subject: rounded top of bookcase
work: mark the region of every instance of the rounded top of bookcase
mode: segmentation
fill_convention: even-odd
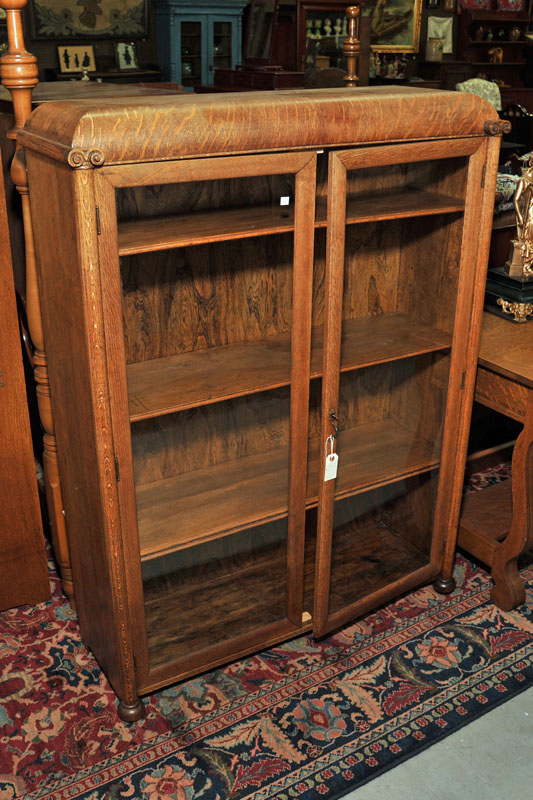
[[[22,145],[77,168],[107,165],[172,160],[180,158],[295,149],[309,149],[335,146],[427,140],[486,135],[489,127],[498,132],[498,114],[490,104],[475,95],[457,92],[418,88],[381,86],[352,89],[283,90],[268,92],[157,95],[134,98],[59,101],[40,104],[33,112],[20,135]]]

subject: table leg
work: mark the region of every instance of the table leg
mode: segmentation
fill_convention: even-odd
[[[491,598],[496,605],[503,610],[509,610],[523,603],[525,598],[524,585],[518,571],[517,560],[533,543],[533,532],[531,502],[533,487],[533,392],[530,393],[524,427],[514,447],[512,462],[512,523],[509,535],[496,547],[492,563],[492,576],[494,583],[491,593]]]

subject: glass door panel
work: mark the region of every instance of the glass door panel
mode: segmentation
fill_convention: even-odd
[[[181,52],[180,51],[181,68],[180,72],[182,85],[187,86],[192,86],[203,82],[202,71],[202,51],[203,25],[201,21],[186,21],[182,20],[180,24]]]
[[[426,471],[437,466],[439,462],[446,400],[448,357],[439,353],[423,355],[341,374],[338,405],[336,410],[338,431],[334,447],[339,456],[339,467],[335,484],[335,497],[343,496],[375,486],[396,481],[410,475]]]
[[[295,154],[193,161],[166,165],[167,183],[141,186],[124,180],[116,192],[127,393],[131,429],[132,481],[134,487],[148,648],[147,671],[156,675],[178,663],[186,670],[279,637],[302,628],[303,572],[313,251],[315,154]]]
[[[428,471],[419,475],[398,481],[336,501],[334,506],[329,611],[332,618],[342,614],[347,606],[363,605],[367,598],[387,589],[393,583],[396,587],[396,593],[401,593],[401,580],[429,566],[431,546],[432,512],[435,503],[438,478],[436,473]]]
[[[132,425],[132,443],[141,557],[148,560],[264,522],[288,515],[288,505],[290,392],[287,388],[245,396],[197,407],[178,413],[141,421]]]
[[[229,69],[233,67],[233,60],[232,56],[233,50],[233,27],[232,22],[213,20],[212,65],[213,69]]]
[[[315,630],[319,635],[434,575],[432,538],[446,409],[459,278],[469,157],[478,147],[472,140],[464,140],[448,153],[440,142],[427,161],[427,148],[414,144],[331,153],[326,266],[326,309],[323,370],[321,453],[318,526],[317,599],[315,606]],[[337,460],[336,471],[326,470],[331,452]]]
[[[284,622],[287,616],[287,516],[277,521],[189,547],[166,556],[143,561],[142,568],[150,666],[155,668],[206,650],[213,646],[244,637],[257,631],[259,620],[261,627]],[[195,514],[192,503],[191,516]]]

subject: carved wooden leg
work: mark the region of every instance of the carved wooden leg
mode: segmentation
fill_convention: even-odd
[[[71,568],[62,498],[55,436],[45,433],[43,439],[44,450],[43,455],[43,463],[45,478],[45,489],[54,555],[59,569],[62,587],[72,606],[75,610],[75,603],[74,588]]]
[[[492,602],[502,610],[508,611],[522,604],[525,600],[525,589],[524,584],[519,574],[517,566],[517,559],[515,558],[506,563],[502,566],[494,564],[492,571],[492,576],[494,583],[490,595]]]
[[[529,391],[528,406],[524,427],[514,447],[512,462],[512,521],[510,533],[496,548],[492,562],[492,577],[494,585],[491,591],[491,598],[496,605],[503,610],[511,610],[525,601],[525,589],[517,567],[518,557],[533,544],[533,527],[531,519],[531,500],[533,489],[533,390]]]

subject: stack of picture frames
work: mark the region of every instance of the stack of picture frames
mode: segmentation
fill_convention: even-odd
[[[145,38],[147,34],[147,0],[123,0],[118,4],[113,0],[34,0],[29,4],[32,35],[35,39],[56,40],[58,63],[60,73],[89,74],[99,71],[98,57],[95,57],[95,48],[94,41],[104,39],[113,40],[116,71],[139,69],[136,43],[135,40]],[[0,18],[0,50],[2,46],[1,31],[2,21]]]

